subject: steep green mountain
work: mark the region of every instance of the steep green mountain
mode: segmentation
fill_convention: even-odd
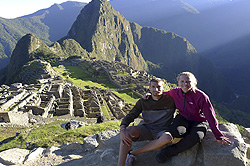
[[[54,55],[52,51],[50,51],[48,46],[37,37],[32,34],[27,34],[19,40],[13,52],[9,63],[7,68],[6,77],[6,83],[11,83],[17,74],[18,75],[21,71],[20,69],[28,62],[34,59],[38,59],[40,55],[43,59],[49,60],[51,61],[55,55]]]
[[[26,66],[32,62],[29,62],[38,59],[43,60],[48,62],[52,64],[59,61],[60,59],[64,59],[71,56],[79,56],[84,58],[88,58],[89,57],[89,53],[84,49],[75,40],[71,39],[64,40],[61,44],[61,45],[57,42],[56,42],[50,47],[46,45],[46,44],[33,34],[27,34],[19,40],[13,52],[9,63],[8,66],[1,71],[1,78],[2,78],[1,82],[8,84],[12,83],[18,80],[16,77],[21,73],[25,73],[24,69],[25,69],[24,65]],[[26,74],[21,74],[24,75]]]
[[[70,38],[75,40],[86,50],[91,53],[91,57],[98,59],[112,61],[119,61],[129,65],[137,69],[147,69],[147,65],[142,56],[137,46],[134,42],[130,24],[125,18],[116,11],[112,7],[107,0],[93,0],[87,5],[83,9],[72,26],[67,36],[59,41]]]
[[[11,54],[18,40],[24,35],[28,33],[33,33],[37,35],[40,38],[47,43],[51,43],[48,39],[49,35],[48,34],[49,28],[41,22],[40,18],[36,16],[35,17],[29,18],[8,19],[0,18],[0,68],[2,68],[7,65]]]
[[[21,37],[28,33],[32,33],[36,35],[40,39],[47,44],[50,44],[61,38],[62,36],[66,35],[75,19],[79,13],[82,8],[84,7],[85,3],[69,1],[61,4],[55,4],[50,7],[46,9],[40,10],[32,14],[18,18],[12,19],[8,19],[0,18],[0,69],[4,67],[8,64],[11,54],[14,49],[17,42]]]

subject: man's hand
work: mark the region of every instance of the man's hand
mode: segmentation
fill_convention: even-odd
[[[121,140],[124,145],[131,146],[132,144],[132,140],[133,136],[130,134],[129,133],[126,129],[122,129],[124,130],[120,130],[120,138]]]
[[[146,95],[145,93],[143,97],[141,97],[145,100],[148,100],[151,95],[151,93],[146,93]]]
[[[226,137],[222,137],[222,139],[218,140],[216,140],[216,141],[221,143],[223,146],[226,145],[231,145],[231,143],[230,139]]]

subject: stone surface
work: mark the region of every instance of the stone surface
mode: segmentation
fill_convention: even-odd
[[[85,147],[92,148],[94,148],[98,147],[99,143],[97,141],[97,135],[92,135],[94,136],[85,137],[83,140]]]
[[[26,158],[28,158],[24,161],[27,162],[31,162],[38,158],[40,156],[41,156],[44,150],[45,149],[40,147],[38,148],[33,149],[30,153]]]
[[[18,164],[22,163],[25,159],[26,155],[30,154],[29,153],[29,150],[22,149],[16,148],[12,148],[14,149],[5,150],[7,151],[0,152],[0,159],[2,164]]]
[[[214,141],[214,137],[210,130],[210,133],[209,131],[204,141],[202,141],[202,145],[204,150],[204,164],[205,166],[214,165],[219,165],[236,166],[234,165],[240,166],[244,166],[246,163],[246,157],[247,147],[241,135],[238,130],[236,125],[229,123],[226,124],[220,124],[220,129],[225,136],[229,138],[232,142],[233,143],[229,146],[224,146],[224,147]]]

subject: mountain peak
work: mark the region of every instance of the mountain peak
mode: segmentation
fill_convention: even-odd
[[[54,10],[56,9],[63,10],[65,9],[59,4],[55,3],[56,4],[53,4],[50,8]]]
[[[79,42],[83,48],[90,52],[93,50],[91,41],[92,35],[94,35],[95,32],[97,28],[98,21],[100,18],[101,14],[103,10],[102,8],[109,5],[110,7],[108,8],[112,8],[114,10],[111,6],[107,1],[108,0],[92,0],[91,2],[84,7],[78,16],[76,20],[72,26],[68,34],[67,38],[72,38]]]
[[[28,34],[24,36],[23,36],[18,42],[13,52],[8,65],[7,77],[7,81],[6,82],[17,73],[22,66],[30,60],[30,54],[37,49],[42,45],[45,45],[40,39],[33,34]]]
[[[90,52],[92,57],[99,59],[103,59],[111,61],[119,61],[132,66],[137,69],[146,69],[147,67],[146,63],[141,54],[137,46],[134,42],[130,24],[120,13],[114,10],[107,0],[93,0],[84,7],[74,23],[71,28],[66,37],[60,40],[61,43],[63,39],[71,38],[75,40],[85,49]]]

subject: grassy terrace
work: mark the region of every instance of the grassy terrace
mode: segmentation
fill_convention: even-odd
[[[61,65],[57,67],[54,67],[55,70],[60,73],[60,77],[61,75],[64,79],[65,80],[71,82],[75,85],[84,89],[86,87],[84,86],[90,85],[88,86],[95,87],[105,89],[117,89],[117,87],[109,82],[107,76],[104,74],[101,75],[97,78],[93,78],[92,75],[88,74],[82,67],[78,66],[63,66]],[[98,82],[98,80],[103,80],[104,77],[108,81],[104,81]]]
[[[105,73],[100,73],[102,74],[98,75],[98,78],[94,77],[86,72],[85,68],[88,68],[88,70],[92,70],[89,65],[83,66],[64,66],[60,65],[60,66],[54,68],[60,75],[65,80],[69,82],[71,82],[75,85],[81,88],[86,89],[86,87],[84,86],[90,85],[88,86],[95,87],[105,89],[109,89],[117,95],[122,98],[128,103],[130,104],[134,104],[140,97],[135,95],[133,95],[131,91],[119,91],[117,86],[114,85],[109,82],[108,78]],[[102,80],[103,81],[98,81],[98,80]]]
[[[87,136],[93,135],[105,130],[118,129],[121,122],[117,121],[110,121],[103,123],[99,124],[95,124],[87,126],[83,126],[79,128],[72,130],[67,130],[61,127],[61,123],[62,124],[67,122],[59,120],[39,127],[34,125],[33,129],[23,128],[0,127],[0,132],[1,134],[0,138],[0,142],[9,138],[9,143],[1,144],[0,148],[0,152],[4,150],[17,147],[22,148],[32,149],[35,147],[45,147],[45,148],[53,146],[59,146],[64,144],[76,142],[83,143],[83,138]],[[21,133],[17,137],[13,137],[18,130]],[[27,142],[31,143],[27,146]]]

